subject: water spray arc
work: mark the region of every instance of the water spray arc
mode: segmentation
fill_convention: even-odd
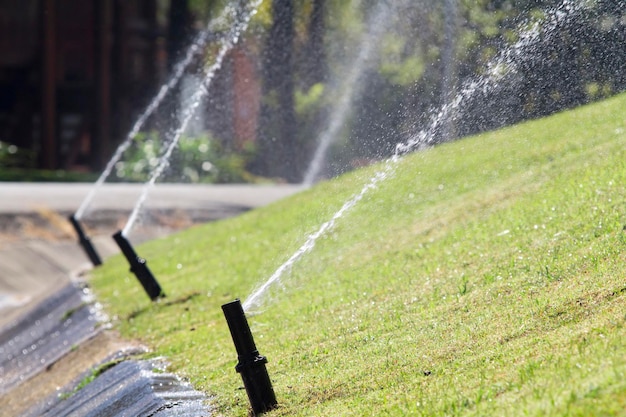
[[[384,2],[377,4],[376,9],[369,18],[367,24],[368,31],[362,39],[358,48],[359,52],[355,60],[350,64],[351,68],[347,75],[340,83],[343,87],[339,99],[332,112],[327,126],[320,136],[313,156],[302,181],[305,186],[311,186],[317,179],[323,166],[324,160],[329,148],[336,140],[351,109],[351,105],[361,93],[363,80],[361,80],[362,75],[369,67],[368,62],[376,52],[381,37],[386,31],[391,23],[392,6]]]
[[[89,192],[83,200],[75,213],[68,218],[79,238],[79,243],[84,250],[94,266],[102,265],[102,261],[91,242],[80,225],[79,220],[82,219],[92,202],[97,192],[104,183],[111,173],[115,165],[121,158],[148,119],[159,106],[168,93],[180,80],[186,69],[206,44],[208,41],[210,31],[216,22],[224,19],[221,17],[210,23],[206,29],[202,31],[188,49],[184,57],[175,67],[173,73],[168,81],[161,87],[156,95],[136,121],[129,132],[124,141],[120,144]]]
[[[158,92],[141,115],[138,118],[125,138],[118,147],[89,192],[80,205],[74,216],[78,220],[82,219],[92,202],[97,192],[104,183],[111,173],[116,164],[125,152],[130,146],[137,135],[150,117],[156,110],[170,91],[179,83],[187,68],[209,42],[210,38],[209,34],[218,26],[222,24],[230,10],[228,7],[223,15],[210,22],[207,26],[196,38],[191,44],[182,60],[176,64],[172,74],[166,83],[162,85]]]
[[[437,138],[437,133],[445,124],[447,118],[461,107],[464,101],[472,97],[478,92],[484,92],[508,74],[516,72],[516,64],[519,60],[524,59],[524,55],[529,48],[533,47],[549,36],[563,23],[574,18],[586,8],[585,3],[572,0],[563,0],[560,5],[548,11],[546,20],[542,22],[543,26],[538,23],[531,25],[530,29],[519,29],[520,35],[519,39],[515,44],[501,52],[489,63],[486,74],[476,79],[465,82],[457,95],[437,112],[432,117],[428,127],[411,136],[407,140],[396,145],[394,154],[383,163],[383,167],[349,200],[336,212],[330,220],[320,226],[316,232],[308,236],[304,244],[286,261],[259,287],[245,300],[243,307],[246,312],[252,312],[260,307],[267,292],[275,282],[279,282],[283,274],[305,254],[313,249],[318,239],[334,227],[335,223],[371,190],[377,187],[379,183],[393,175],[398,162],[407,154],[413,151],[432,146]]]
[[[372,177],[368,183],[336,212],[330,220],[326,222],[314,233],[308,236],[304,244],[284,263],[275,271],[270,278],[253,292],[243,303],[244,311],[251,312],[260,307],[263,301],[263,297],[271,286],[281,278],[283,274],[305,254],[313,249],[317,240],[327,232],[332,229],[337,221],[366,195],[368,191],[377,187],[377,184],[387,178],[393,170],[394,166],[389,162],[385,164],[385,168]]]
[[[206,72],[204,79],[197,92],[191,97],[189,106],[184,110],[181,124],[176,131],[174,131],[165,151],[162,155],[158,164],[152,173],[149,180],[145,183],[140,196],[122,232],[124,235],[128,235],[139,215],[150,191],[169,164],[169,160],[181,137],[202,101],[209,94],[209,89],[215,77],[216,72],[220,69],[227,53],[237,44],[241,35],[246,29],[252,16],[255,14],[262,0],[257,0],[251,4],[249,8],[245,11],[240,11],[236,13],[238,20],[221,40],[221,45],[214,62]]]
[[[238,355],[238,363],[234,369],[241,375],[252,409],[254,415],[260,414],[270,410],[277,406],[277,402],[270,378],[266,369],[267,358],[259,353],[256,346],[244,312],[239,299],[221,306],[223,311]]]

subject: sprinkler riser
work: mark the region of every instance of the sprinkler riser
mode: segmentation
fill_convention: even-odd
[[[87,237],[75,216],[76,215],[70,215],[68,219],[72,225],[76,232],[78,236],[78,241],[80,245],[94,266],[96,267],[102,264],[102,260],[96,251],[90,239]]]
[[[223,310],[238,356],[238,363],[234,369],[241,375],[254,415],[256,415],[271,410],[277,406],[277,402],[270,378],[266,368],[267,358],[259,354],[254,341],[244,312],[239,299],[221,306]]]
[[[113,235],[113,238],[128,261],[130,265],[130,270],[138,279],[145,291],[152,301],[165,296],[159,284],[149,269],[146,260],[138,256],[127,239],[123,236],[122,231],[119,231]]]

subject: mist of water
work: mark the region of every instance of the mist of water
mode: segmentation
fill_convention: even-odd
[[[125,226],[122,231],[122,235],[127,236],[130,231],[137,220],[146,201],[150,191],[169,164],[169,160],[181,137],[202,101],[208,94],[211,85],[216,73],[221,67],[226,55],[238,42],[241,35],[247,28],[251,18],[254,16],[263,0],[252,1],[249,7],[244,7],[238,12],[236,17],[237,21],[233,23],[225,36],[221,39],[219,49],[214,62],[207,70],[203,81],[197,90],[190,99],[188,105],[182,112],[182,120],[180,126],[173,133],[163,154],[160,158],[159,162],[152,172],[149,179],[144,185],[140,196]]]
[[[390,5],[385,2],[380,2],[367,20],[366,26],[367,30],[358,47],[359,52],[356,58],[350,64],[351,68],[347,75],[338,83],[342,89],[337,104],[333,107],[327,127],[320,135],[315,152],[303,179],[303,184],[310,187],[317,179],[323,166],[326,154],[329,148],[337,139],[346,119],[349,115],[353,101],[357,99],[362,90],[362,75],[369,67],[368,63],[376,53],[381,38],[391,24],[393,11]]]
[[[485,74],[472,80],[465,82],[454,98],[433,115],[428,127],[410,136],[407,140],[396,145],[394,154],[384,162],[382,167],[359,192],[350,199],[325,223],[314,233],[308,236],[304,244],[259,287],[253,291],[243,304],[244,311],[252,313],[260,308],[269,289],[281,280],[282,276],[305,254],[313,249],[318,239],[334,227],[335,223],[360,201],[371,190],[377,187],[380,182],[392,176],[399,161],[408,153],[431,146],[436,138],[436,134],[445,123],[448,117],[459,109],[464,102],[479,92],[485,93],[492,89],[497,87],[497,82],[516,71],[517,63],[530,57],[534,48],[540,47],[540,42],[550,36],[564,23],[579,16],[582,10],[586,7],[584,3],[574,0],[564,0],[560,5],[548,11],[544,20],[520,27],[518,31],[520,35],[516,43],[500,52],[488,65]]]
[[[116,163],[120,160],[124,153],[131,145],[137,135],[150,117],[157,109],[170,91],[177,85],[184,74],[187,68],[198,54],[203,50],[209,40],[209,34],[214,32],[216,28],[222,27],[232,12],[231,8],[227,7],[221,15],[215,19],[210,21],[206,28],[198,34],[187,50],[183,58],[175,66],[170,78],[160,87],[159,91],[133,125],[131,129],[125,138],[120,144],[89,192],[80,205],[75,214],[75,218],[79,220],[84,216],[98,191],[110,175]]]

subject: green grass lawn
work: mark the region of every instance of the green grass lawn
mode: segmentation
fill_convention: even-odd
[[[271,416],[451,416],[590,416],[626,415],[626,119],[626,94],[594,105],[449,144],[403,158],[393,175],[369,193],[350,211],[273,288],[259,312],[248,317],[259,351],[269,358],[268,368],[280,406]],[[149,356],[167,356],[171,368],[211,396],[221,416],[246,416],[249,404],[235,365],[238,360],[220,306],[236,298],[244,299],[270,275],[382,167],[372,166],[317,186],[288,199],[237,218],[196,227],[166,239],[150,242],[137,248],[167,293],[167,299],[152,305],[121,257],[113,258],[93,273],[92,285],[123,337],[139,340],[153,350]]]

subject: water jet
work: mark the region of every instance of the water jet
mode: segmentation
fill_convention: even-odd
[[[234,369],[241,375],[254,415],[268,411],[277,407],[277,402],[268,373],[266,369],[267,358],[259,354],[254,341],[243,308],[239,299],[221,306],[228,324],[230,331],[238,356],[238,363]]]
[[[228,17],[232,13],[228,8],[226,12],[214,20],[210,21],[207,26],[190,45],[183,59],[175,66],[172,74],[167,82],[162,85],[157,94],[152,100],[144,111],[140,115],[125,138],[120,144],[96,181],[90,191],[84,199],[76,212],[75,217],[79,220],[85,215],[97,192],[102,186],[110,175],[116,164],[131,145],[141,130],[148,120],[155,112],[169,93],[179,82],[184,75],[187,69],[209,42],[217,40],[222,41],[223,34],[218,34],[219,26],[225,23]]]
[[[80,224],[74,215],[70,215],[69,220],[78,235],[78,239],[79,243],[92,263],[96,267],[102,264],[101,258],[96,251],[90,239],[86,235]]]
[[[181,122],[178,128],[172,132],[165,150],[160,157],[157,166],[152,170],[149,180],[145,183],[141,194],[123,230],[122,234],[128,234],[136,221],[146,201],[151,188],[155,186],[157,180],[169,165],[169,160],[181,137],[185,132],[191,120],[195,114],[202,101],[208,96],[210,88],[218,70],[220,69],[228,53],[239,41],[243,33],[247,28],[252,17],[256,12],[263,0],[256,0],[249,5],[250,7],[237,12],[239,18],[221,39],[221,44],[213,63],[204,74],[204,79],[196,91],[189,99],[189,103],[184,109],[181,114]]]
[[[411,152],[428,148],[441,142],[442,132],[445,132],[448,120],[461,110],[467,100],[494,89],[498,82],[511,74],[516,73],[524,62],[533,59],[532,48],[552,36],[562,24],[580,15],[587,7],[584,2],[576,2],[572,0],[562,0],[559,6],[554,7],[548,11],[543,27],[537,22],[530,24],[526,22],[519,26],[518,40],[512,45],[500,52],[488,62],[486,72],[475,77],[465,80],[457,94],[434,113],[425,128],[409,135],[405,140],[398,142],[392,155],[382,163],[381,167],[360,190],[356,193],[326,222],[321,225],[317,231],[307,236],[305,242],[260,286],[246,299],[243,308],[249,312],[261,306],[264,297],[274,283],[281,282],[282,276],[303,256],[314,248],[318,239],[334,228],[335,223],[357,204],[369,191],[377,188],[378,184],[395,174],[395,167],[402,158]],[[311,177],[304,180],[315,180]]]
[[[137,278],[152,301],[165,296],[159,284],[147,266],[147,263],[145,259],[138,256],[129,242],[123,234],[122,231],[119,231],[113,235],[113,238],[128,261],[130,265],[130,270]]]

